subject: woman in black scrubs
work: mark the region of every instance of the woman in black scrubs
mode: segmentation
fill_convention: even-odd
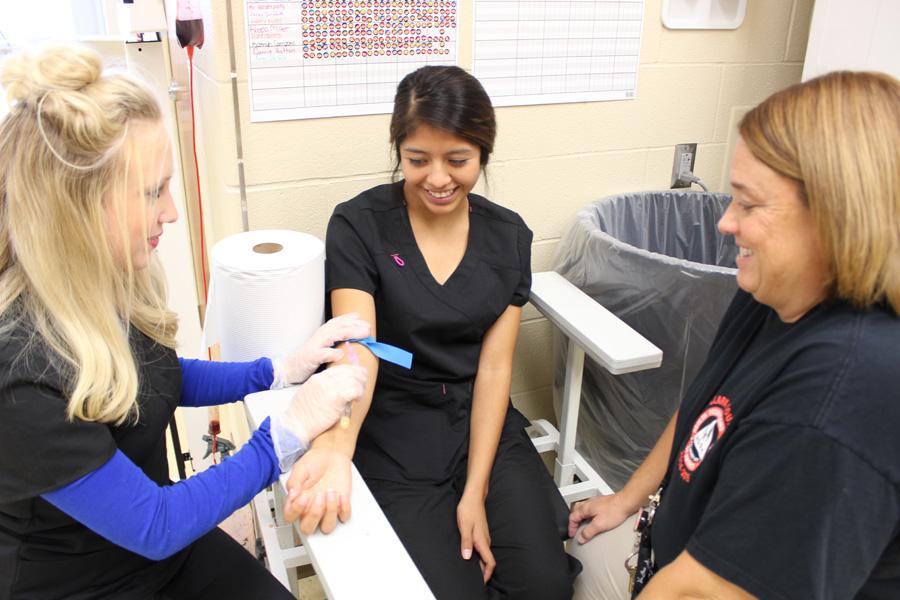
[[[360,349],[357,358],[371,371],[369,390],[353,412],[350,427],[324,433],[292,472],[293,500],[286,512],[310,532],[318,526],[326,532],[348,517],[351,457],[438,599],[516,598],[569,599],[579,564],[564,553],[567,508],[523,428],[529,423],[509,402],[513,353],[523,306],[529,299],[531,233],[519,215],[471,192],[493,148],[496,126],[491,101],[477,80],[458,67],[425,67],[410,74],[398,86],[390,134],[403,180],[373,188],[336,207],[327,231],[327,285],[334,315],[355,312],[374,325],[379,340],[411,351],[414,356],[411,370],[382,362]]]
[[[313,375],[320,363],[335,359],[334,341],[369,335],[369,326],[351,317],[332,320],[285,360],[224,363],[176,357],[177,318],[165,305],[164,275],[155,250],[178,215],[172,194],[173,158],[161,108],[151,90],[129,74],[104,71],[100,56],[87,48],[62,46],[7,58],[0,70],[0,84],[10,101],[10,112],[0,120],[0,600],[291,600],[295,598],[262,564],[216,525],[274,481],[316,434],[337,422],[349,401],[363,393],[366,371],[360,367],[341,367]],[[172,485],[168,479],[165,430],[177,406],[207,406],[240,400],[248,393],[301,382],[286,411],[263,421],[247,442],[225,462]]]

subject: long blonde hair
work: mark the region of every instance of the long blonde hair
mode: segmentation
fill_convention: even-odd
[[[900,316],[900,82],[886,73],[834,72],[788,88],[771,96],[744,116],[739,126],[740,135],[754,156],[774,170],[797,181],[813,217],[824,256],[831,272],[830,294],[863,309],[885,301]]]
[[[44,344],[58,359],[56,365],[68,383],[68,418],[119,424],[138,417],[139,374],[129,341],[131,325],[164,346],[175,348],[176,316],[166,308],[164,280],[155,255],[146,269],[134,269],[127,251],[124,265],[115,261],[108,236],[109,210],[115,215],[120,239],[127,239],[125,220],[129,170],[142,159],[129,133],[129,125],[140,121],[160,123],[160,107],[148,87],[127,74],[104,73],[100,56],[87,48],[69,46],[46,49],[36,55],[19,54],[6,61],[0,79],[12,108],[0,125],[0,333],[4,338],[25,327],[33,330],[32,341]]]

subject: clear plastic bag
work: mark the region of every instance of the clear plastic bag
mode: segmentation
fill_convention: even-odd
[[[614,376],[588,358],[585,362],[576,448],[615,490],[621,488],[655,443],[705,359],[721,318],[737,288],[734,265],[737,249],[733,238],[720,235],[715,226],[731,199],[728,195],[674,190],[617,195],[594,202],[579,212],[557,248],[552,268],[631,326],[663,351],[663,366],[652,370]],[[565,348],[556,348],[555,386],[560,393],[564,375]]]

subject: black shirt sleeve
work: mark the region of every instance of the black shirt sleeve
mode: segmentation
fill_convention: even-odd
[[[80,421],[69,422],[66,418],[66,399],[58,388],[36,377],[30,382],[26,376],[8,377],[11,361],[3,361],[2,367],[6,379],[0,386],[0,504],[31,498],[66,485],[105,464],[115,452],[116,446],[109,429],[105,424]]]
[[[517,249],[519,257],[520,269],[520,279],[510,303],[515,306],[523,306],[529,301],[532,277],[531,264],[531,250],[533,235],[531,231],[520,218],[517,236]]]
[[[345,204],[337,207],[328,224],[326,236],[326,292],[342,288],[358,289],[373,295],[379,286],[378,275],[372,255],[364,240],[364,236],[358,228],[362,224],[352,216],[356,213]]]
[[[780,424],[755,424],[737,429],[712,497],[687,548],[692,557],[719,575],[761,598],[854,598],[891,540],[900,512],[897,495],[891,483],[875,467],[843,445],[815,428]]]

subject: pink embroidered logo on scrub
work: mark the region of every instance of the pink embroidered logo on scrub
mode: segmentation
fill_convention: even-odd
[[[400,257],[398,253],[392,253],[391,256],[393,260],[398,267],[404,267],[405,265],[405,261]]]
[[[716,395],[695,421],[686,446],[679,455],[678,468],[680,476],[686,483],[690,483],[692,475],[700,465],[718,439],[720,439],[733,419],[730,400],[726,396]]]

